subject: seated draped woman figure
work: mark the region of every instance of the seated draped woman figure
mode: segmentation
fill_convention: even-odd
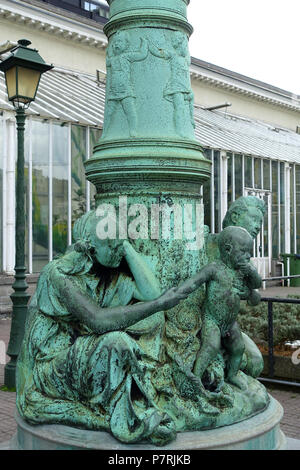
[[[147,440],[156,445],[163,445],[175,438],[176,433],[174,423],[168,414],[160,411],[156,403],[157,392],[151,380],[151,372],[156,368],[162,353],[162,337],[164,326],[164,310],[172,308],[188,295],[171,288],[162,296],[156,278],[143,259],[134,249],[128,241],[112,240],[99,240],[96,234],[97,217],[95,211],[90,211],[75,222],[73,234],[75,242],[64,255],[48,263],[41,272],[35,293],[30,304],[24,340],[17,367],[17,407],[21,417],[31,424],[57,423],[94,430],[108,430],[120,441],[129,443]]]

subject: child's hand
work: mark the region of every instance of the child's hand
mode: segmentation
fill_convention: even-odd
[[[255,306],[259,304],[261,300],[261,296],[259,292],[255,290],[251,290],[248,298],[248,302],[251,306]]]
[[[252,267],[250,263],[242,262],[244,263],[240,263],[238,268],[241,273],[245,276],[246,276],[250,275],[252,271]]]
[[[247,280],[247,286],[252,289],[257,289],[261,287],[261,284],[262,280],[255,267],[250,262],[248,263],[241,263],[239,270]]]

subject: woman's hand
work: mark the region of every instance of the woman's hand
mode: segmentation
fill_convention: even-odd
[[[146,261],[145,256],[137,252],[131,244],[126,240],[123,243],[124,256],[126,260],[134,279],[136,287],[135,292],[135,298],[139,300],[145,301],[149,301],[158,298],[161,294],[160,284],[154,272],[151,268]]]
[[[125,258],[129,258],[133,255],[137,255],[137,253],[134,249],[132,245],[127,241],[129,240],[124,240],[123,244],[124,254]]]
[[[163,294],[157,300],[161,309],[162,310],[171,308],[177,305],[180,301],[185,299],[188,295],[188,292],[185,291],[176,287],[173,287],[169,289]]]

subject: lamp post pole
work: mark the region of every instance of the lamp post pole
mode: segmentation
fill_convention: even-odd
[[[24,165],[24,147],[25,115],[24,107],[18,107],[16,110],[17,136],[17,164],[16,187],[16,203],[15,248],[15,281],[13,285],[14,292],[11,296],[13,304],[12,323],[11,328],[10,339],[7,352],[11,359],[9,363],[5,366],[5,373],[4,382],[7,388],[15,388],[15,373],[17,360],[24,333],[25,322],[27,315],[27,306],[30,295],[26,292],[28,287],[26,280],[25,255],[25,217],[24,204],[25,200]]]

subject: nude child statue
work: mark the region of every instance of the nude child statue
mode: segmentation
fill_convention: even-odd
[[[240,300],[247,300],[252,305],[257,305],[260,300],[260,294],[255,290],[261,286],[261,279],[254,267],[250,262],[253,240],[247,231],[240,227],[229,226],[220,233],[218,239],[220,258],[204,267],[201,271],[192,278],[181,285],[178,290],[186,293],[195,289],[195,284],[199,287],[206,282],[206,294],[203,309],[203,324],[201,334],[201,346],[195,361],[193,372],[200,380],[210,363],[215,359],[223,347],[228,355],[226,381],[242,389],[246,389],[246,383],[238,373],[245,347],[242,335],[237,320],[240,307]]]

